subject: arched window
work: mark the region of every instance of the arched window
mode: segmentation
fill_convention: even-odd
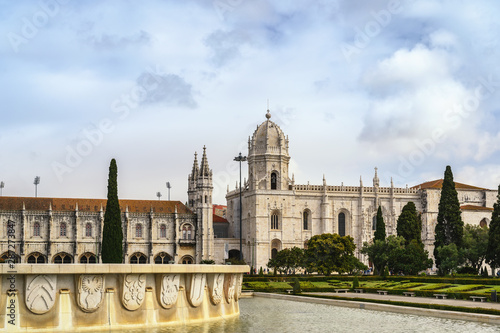
[[[90,223],[86,223],[85,230],[85,236],[88,237],[92,237],[92,224]]]
[[[45,258],[42,254],[38,252],[33,252],[35,253],[31,253],[27,258],[27,263],[32,264],[41,264],[45,263]]]
[[[279,251],[281,250],[281,241],[278,239],[273,239],[271,243],[271,258],[274,259]]]
[[[3,263],[19,263],[20,261],[20,257],[12,251],[11,252],[7,252],[3,253],[0,257],[3,261]]]
[[[309,225],[308,221],[309,219],[309,213],[306,209],[303,213],[303,228],[304,230],[308,230],[309,229]]]
[[[35,222],[33,228],[33,236],[40,236],[40,224],[37,222]]]
[[[184,226],[182,230],[182,239],[187,239],[187,228]]]
[[[193,258],[190,256],[183,256],[181,260],[182,264],[193,264]]]
[[[482,228],[486,228],[488,225],[487,219],[485,218],[483,218],[480,222],[480,227]]]
[[[143,237],[142,226],[141,224],[136,224],[136,238],[141,238]]]
[[[62,252],[58,254],[56,254],[53,258],[53,263],[58,264],[71,264],[73,260],[72,261],[72,256],[67,253]]]
[[[166,225],[164,224],[163,223],[160,227],[160,238],[166,238]]]
[[[143,253],[137,252],[130,256],[130,263],[133,264],[146,264],[147,262],[147,258]]]
[[[375,216],[373,216],[372,223],[372,230],[376,230],[377,224],[377,217]]]
[[[192,230],[191,226],[188,226],[187,229],[187,239],[189,240],[193,239],[191,238],[192,236]]]
[[[271,216],[271,229],[275,230],[279,229],[279,217],[277,213],[273,213]]]
[[[172,258],[169,254],[164,252],[160,252],[159,255],[158,253],[154,259],[154,263],[157,264],[169,264],[169,263],[172,259]]]
[[[66,237],[67,235],[67,227],[66,223],[61,223],[60,226],[60,237]]]
[[[343,237],[346,233],[345,228],[345,213],[341,212],[338,216],[338,231],[339,235]]]
[[[79,262],[82,264],[93,264],[97,263],[97,258],[93,253],[87,252],[83,254],[82,255]]]
[[[40,224],[37,222],[35,222],[33,226],[33,236],[38,237],[40,236]]]
[[[271,175],[271,188],[272,190],[276,190],[277,188],[277,174],[276,172],[272,172]]]

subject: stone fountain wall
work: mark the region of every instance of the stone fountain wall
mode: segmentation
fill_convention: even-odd
[[[119,264],[69,264],[65,265],[51,264],[30,265],[26,264],[0,265],[2,275],[0,305],[0,331],[57,331],[90,330],[114,328],[154,327],[166,325],[191,323],[238,316],[243,274],[249,270],[249,266],[199,265],[141,265]]]

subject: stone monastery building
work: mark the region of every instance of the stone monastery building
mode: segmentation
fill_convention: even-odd
[[[387,187],[380,187],[376,169],[371,186],[365,186],[361,180],[359,186],[328,185],[325,179],[321,185],[297,185],[289,171],[289,139],[272,120],[268,110],[265,121],[259,125],[248,142],[248,175],[242,189],[242,248],[244,260],[257,269],[266,267],[267,261],[280,250],[294,246],[301,247],[315,234],[334,233],[353,236],[358,251],[364,242],[373,239],[378,205],[382,207],[387,235],[396,234],[396,223],[404,205],[413,200],[422,217],[422,239],[428,251],[432,255],[442,180],[431,181],[409,188]],[[240,214],[239,189],[226,193],[227,207],[224,217],[214,215],[216,209],[212,203],[213,182],[205,147],[200,164],[195,156],[193,167],[188,177],[188,201],[186,205],[178,201],[120,200],[124,241],[124,261],[128,263],[188,264],[210,259],[222,264],[227,257],[239,257]],[[37,263],[100,263],[100,244],[106,199],[83,199],[0,197],[0,256],[5,259],[12,253],[18,262]],[[489,226],[493,204],[496,200],[496,191],[455,182],[465,224]],[[367,263],[367,259],[358,253],[358,257]],[[222,206],[216,206],[219,212]]]
[[[279,250],[295,246],[303,248],[304,243],[314,235],[325,233],[337,233],[342,236],[347,235],[353,236],[357,252],[362,246],[363,242],[372,240],[374,237],[377,208],[381,206],[388,236],[396,234],[397,220],[404,205],[411,201],[415,203],[417,210],[422,213],[422,239],[428,252],[433,254],[434,233],[442,184],[442,180],[431,181],[409,188],[396,188],[392,182],[390,187],[380,187],[376,167],[373,183],[367,186],[360,180],[359,186],[328,185],[325,179],[321,185],[303,185],[295,184],[294,177],[289,174],[289,139],[272,119],[268,110],[265,121],[259,125],[248,142],[248,180],[244,185],[242,201],[242,232],[244,241],[243,256],[247,262],[256,268],[265,267],[269,259]],[[464,223],[484,226],[489,224],[493,205],[496,201],[497,191],[476,187],[455,182],[461,207]],[[227,204],[227,216],[229,223],[229,235],[239,238],[239,189],[226,194]],[[358,257],[367,263],[367,258],[363,258],[358,251]],[[220,252],[217,252],[217,261],[221,261]]]

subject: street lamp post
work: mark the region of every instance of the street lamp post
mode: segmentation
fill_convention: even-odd
[[[156,196],[157,196],[160,201],[161,196],[162,196],[161,192],[157,192]]]
[[[166,186],[168,190],[168,201],[170,201],[170,192],[171,186],[170,182],[166,182]]]
[[[1,181],[0,184],[0,196],[2,196],[2,191],[4,187],[4,185],[5,185],[3,181]]]
[[[37,187],[40,182],[40,177],[38,176],[36,176],[34,180],[35,190],[35,197],[37,197]]]
[[[240,189],[239,202],[239,221],[240,251],[240,261],[244,260],[243,259],[242,250],[242,186],[241,182],[242,182],[241,162],[243,162],[247,160],[247,156],[242,156],[241,151],[238,156],[234,158],[234,162],[235,161],[239,162],[240,176],[239,191]]]

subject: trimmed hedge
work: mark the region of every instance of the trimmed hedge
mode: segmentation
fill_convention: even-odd
[[[473,313],[487,314],[492,315],[500,315],[500,310],[480,308],[473,308],[453,306],[438,304],[416,303],[405,302],[397,301],[381,300],[365,299],[357,298],[355,299],[346,297],[336,296],[314,295],[302,295],[300,296],[319,298],[328,299],[349,300],[347,301],[360,302],[386,304],[402,306],[411,307],[443,310],[464,312]]]
[[[480,276],[476,277],[450,277],[428,276],[388,276],[384,279],[382,276],[370,275],[364,275],[360,276],[357,276],[359,281],[363,281],[382,280],[398,282],[405,281],[411,282],[430,283],[462,284],[473,284],[496,285],[500,285],[500,279],[494,278],[485,278]],[[310,275],[306,276],[295,276],[291,275],[287,276],[267,276],[262,277],[254,276],[246,276],[245,274],[244,279],[245,282],[261,281],[259,282],[280,281],[285,282],[290,279],[297,277],[301,281],[312,281],[310,282],[321,281],[330,282],[334,280],[345,281],[353,281],[354,276],[339,275],[323,276]]]

